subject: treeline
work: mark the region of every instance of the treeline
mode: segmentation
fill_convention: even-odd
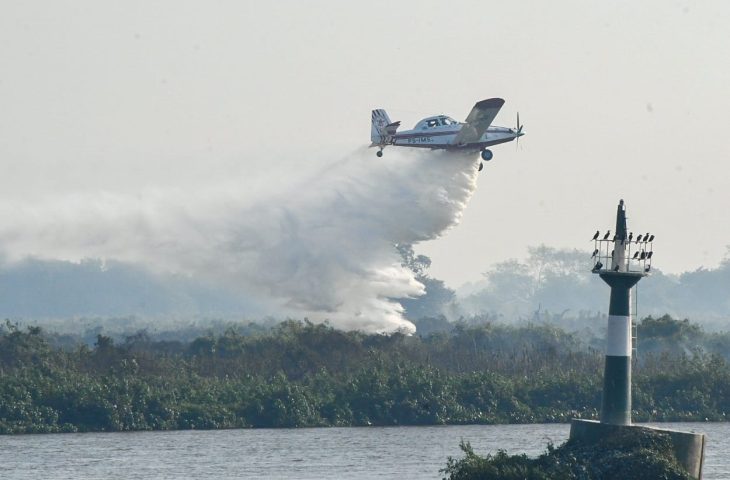
[[[0,264],[0,318],[34,319],[45,327],[62,333],[77,332],[103,327],[106,332],[152,326],[178,337],[220,323],[210,319],[232,320],[244,316],[263,321],[272,311],[244,292],[216,288],[185,277],[153,274],[138,266],[117,262],[88,259],[78,263],[29,259],[18,263]],[[442,314],[452,320],[485,316],[502,321],[549,321],[570,329],[581,328],[595,316],[608,311],[608,290],[601,280],[591,273],[590,250],[560,249],[543,245],[530,247],[524,260],[509,260],[486,266],[481,280],[461,287],[456,291],[428,273],[432,261],[426,256],[417,254],[411,244],[396,245],[401,261],[425,287],[425,296],[400,299],[407,318],[413,321]],[[677,275],[663,273],[659,262],[652,267],[651,276],[638,285],[638,309],[641,314],[659,316],[666,312],[678,317],[689,317],[714,330],[726,329],[730,316],[730,247],[726,258],[713,268],[702,268]],[[180,319],[195,319],[188,326],[189,332],[180,332]]]
[[[288,321],[268,330],[247,329],[247,336],[232,328],[221,334],[203,336],[189,342],[153,340],[144,330],[118,341],[99,333],[93,346],[82,344],[71,346],[37,327],[21,328],[8,322],[0,333],[0,433],[259,427],[564,422],[572,417],[595,418],[600,404],[603,353],[572,334],[552,326],[535,324],[518,327],[489,323],[478,325],[457,324],[449,331],[422,336],[378,335],[338,331],[326,325]],[[646,353],[634,369],[635,420],[724,420],[730,404],[730,367],[721,354],[709,352],[700,345],[707,335],[690,323],[667,318],[643,320],[647,339],[651,327],[658,342],[694,341],[697,348]]]
[[[561,249],[541,245],[528,248],[528,257],[523,261],[512,259],[492,265],[483,275],[483,280],[460,288],[455,302],[439,306],[457,317],[489,313],[511,319],[542,320],[546,317],[570,328],[581,324],[582,319],[596,312],[606,312],[608,304],[608,289],[591,271],[590,250],[585,251]],[[730,249],[726,258],[715,268],[702,268],[677,275],[662,273],[660,263],[653,266],[651,276],[638,284],[638,311],[656,316],[668,312],[676,316],[688,316],[717,330],[726,328],[730,313]],[[431,303],[432,313],[438,306],[439,295],[432,298],[425,297],[422,301]]]

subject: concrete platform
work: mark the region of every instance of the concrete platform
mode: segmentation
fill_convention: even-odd
[[[700,480],[702,476],[702,470],[704,459],[705,434],[661,429],[651,427],[632,425],[618,425],[606,424],[590,420],[572,419],[569,440],[577,440],[587,444],[594,443],[603,438],[613,435],[626,429],[640,429],[664,433],[669,435],[675,455],[679,464],[694,478]]]

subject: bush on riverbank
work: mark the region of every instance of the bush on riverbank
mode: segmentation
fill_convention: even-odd
[[[690,476],[679,466],[674,455],[668,435],[637,428],[637,430],[626,430],[616,435],[603,439],[596,444],[586,445],[573,441],[569,441],[556,448],[549,444],[545,453],[536,458],[530,458],[525,455],[509,455],[503,451],[482,457],[475,453],[470,445],[462,442],[461,447],[466,457],[459,459],[449,457],[446,468],[441,471],[448,476],[448,480],[548,480],[552,479],[571,480],[588,480],[611,479],[634,480],[653,479],[676,480],[691,480]]]
[[[388,336],[338,331],[326,326],[288,321],[268,332],[245,337],[232,330],[222,335],[201,337],[189,343],[154,342],[142,331],[119,344],[99,333],[94,347],[52,347],[48,340],[54,338],[35,327],[22,330],[8,322],[0,335],[0,433],[323,426],[472,424],[566,422],[571,418],[595,418],[600,400],[603,354],[584,346],[576,337],[552,326],[459,325],[451,332],[422,337],[395,334]],[[662,353],[644,356],[634,375],[634,420],[724,420],[730,400],[730,367],[723,357],[697,351],[691,355]]]

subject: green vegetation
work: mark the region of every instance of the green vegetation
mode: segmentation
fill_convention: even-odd
[[[196,338],[190,342],[154,340],[144,331],[116,340],[98,333],[94,345],[77,344],[34,327],[22,329],[8,322],[0,331],[0,433],[321,426],[565,422],[572,417],[595,419],[600,402],[603,355],[573,335],[549,325],[508,326],[488,323],[478,325],[456,324],[450,331],[433,333],[427,336],[377,335],[339,331],[325,325],[288,321],[266,331],[248,326]],[[718,351],[726,344],[726,336],[705,334],[692,325],[666,318],[644,320],[658,346],[661,339],[695,343],[678,353],[659,350],[642,355],[634,374],[635,420],[724,420],[730,405],[730,365]]]
[[[469,444],[460,444],[466,456],[457,460],[450,457],[443,472],[448,475],[448,480],[541,480],[556,479],[573,480],[612,479],[636,480],[644,479],[687,480],[692,478],[679,466],[673,453],[669,439],[666,434],[644,430],[627,431],[603,439],[596,444],[587,445],[572,441],[567,442],[556,449],[550,444],[546,453],[533,459],[523,455],[509,455],[503,451],[484,457],[477,455]]]

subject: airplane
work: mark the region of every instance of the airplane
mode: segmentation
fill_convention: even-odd
[[[396,146],[437,149],[441,149],[453,151],[480,152],[483,160],[488,161],[493,158],[493,154],[487,147],[512,141],[524,135],[517,113],[517,125],[515,129],[504,127],[490,126],[505,102],[502,98],[491,98],[477,102],[463,123],[444,115],[438,115],[425,118],[418,122],[412,130],[397,132],[401,121],[392,122],[384,109],[372,110],[371,147],[378,147],[377,156],[382,157],[384,148],[389,145]],[[479,163],[479,172],[483,167],[483,162]]]

